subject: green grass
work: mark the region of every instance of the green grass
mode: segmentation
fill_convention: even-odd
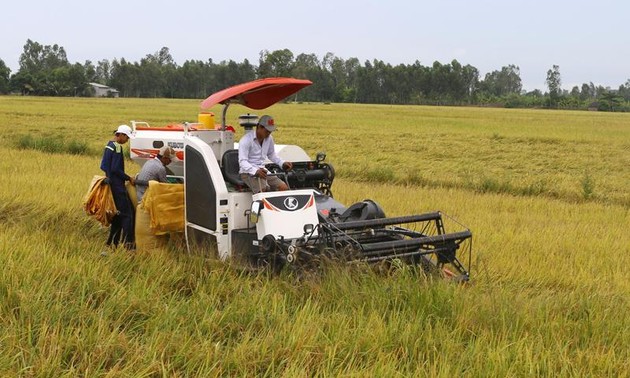
[[[67,153],[75,155],[86,155],[93,154],[84,142],[71,141],[66,144],[60,138],[48,137],[41,137],[37,138],[30,135],[24,135],[19,137],[17,144],[17,148],[22,149],[32,149],[50,153]]]
[[[323,272],[298,278],[287,272],[277,277],[248,273],[215,259],[185,252],[180,241],[151,254],[128,255],[120,250],[104,259],[99,254],[108,233],[83,214],[80,206],[92,176],[99,173],[100,152],[116,126],[135,118],[157,124],[196,119],[198,101],[174,100],[67,99],[0,97],[0,143],[6,152],[0,166],[0,376],[555,376],[625,376],[630,369],[630,322],[626,315],[630,288],[626,267],[630,264],[629,141],[628,114],[463,108],[282,104],[268,110],[278,122],[277,142],[303,145],[311,155],[324,149],[338,174],[333,190],[338,201],[348,204],[368,198],[378,201],[390,216],[441,210],[474,231],[472,285],[464,286],[428,281],[405,267],[382,272],[329,265]],[[19,135],[85,144],[90,153],[52,152],[16,146]],[[244,109],[234,105],[227,116],[233,122]]]

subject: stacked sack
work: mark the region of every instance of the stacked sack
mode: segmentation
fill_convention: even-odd
[[[109,226],[113,218],[117,213],[110,186],[105,183],[106,176],[95,175],[92,180],[83,201],[83,207],[86,213],[100,223],[105,227]]]
[[[156,181],[149,181],[149,187],[142,200],[142,207],[150,213],[150,228],[154,233],[175,232],[184,232],[184,185],[180,184],[160,183]]]
[[[183,184],[160,183],[156,181],[149,181],[149,186],[143,197],[142,202],[137,208],[136,212],[135,231],[135,237],[137,248],[144,251],[151,251],[165,245],[168,241],[169,234],[173,232],[184,232],[184,195]]]

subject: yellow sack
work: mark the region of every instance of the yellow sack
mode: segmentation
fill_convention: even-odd
[[[153,180],[149,182],[149,186],[142,200],[142,207],[148,211],[150,215],[150,227],[153,233],[168,232],[184,232],[184,193],[183,184],[160,183]]]
[[[125,184],[128,196],[131,202],[133,209],[135,209],[137,205],[137,193],[136,189],[134,185],[131,185],[129,181],[128,180]]]
[[[150,228],[150,216],[148,211],[144,209],[142,205],[138,205],[136,212],[135,229],[135,239],[137,250],[144,252],[153,252],[158,249],[167,245],[169,237],[169,234],[163,234],[157,235],[153,233]]]
[[[86,213],[106,227],[110,225],[113,218],[117,213],[116,205],[115,205],[111,189],[109,185],[102,184],[106,176],[95,175],[83,200],[83,207]]]

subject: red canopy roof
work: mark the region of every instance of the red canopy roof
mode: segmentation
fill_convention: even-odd
[[[201,109],[207,109],[217,104],[236,103],[241,104],[249,108],[258,110],[266,108],[278,102],[303,88],[312,84],[311,80],[307,80],[279,77],[273,78],[266,78],[236,85],[222,90],[211,95],[201,103]]]

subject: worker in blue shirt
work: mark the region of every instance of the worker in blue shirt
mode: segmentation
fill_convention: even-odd
[[[124,168],[124,158],[122,145],[126,143],[131,136],[132,132],[131,128],[126,125],[120,125],[114,133],[114,138],[108,142],[105,148],[100,167],[105,173],[109,183],[117,210],[117,212],[112,221],[109,235],[106,243],[109,248],[116,248],[122,240],[125,249],[131,250],[135,249],[133,226],[133,215],[131,203],[125,185],[125,181],[130,181],[131,185],[135,185],[134,178],[126,174]]]

